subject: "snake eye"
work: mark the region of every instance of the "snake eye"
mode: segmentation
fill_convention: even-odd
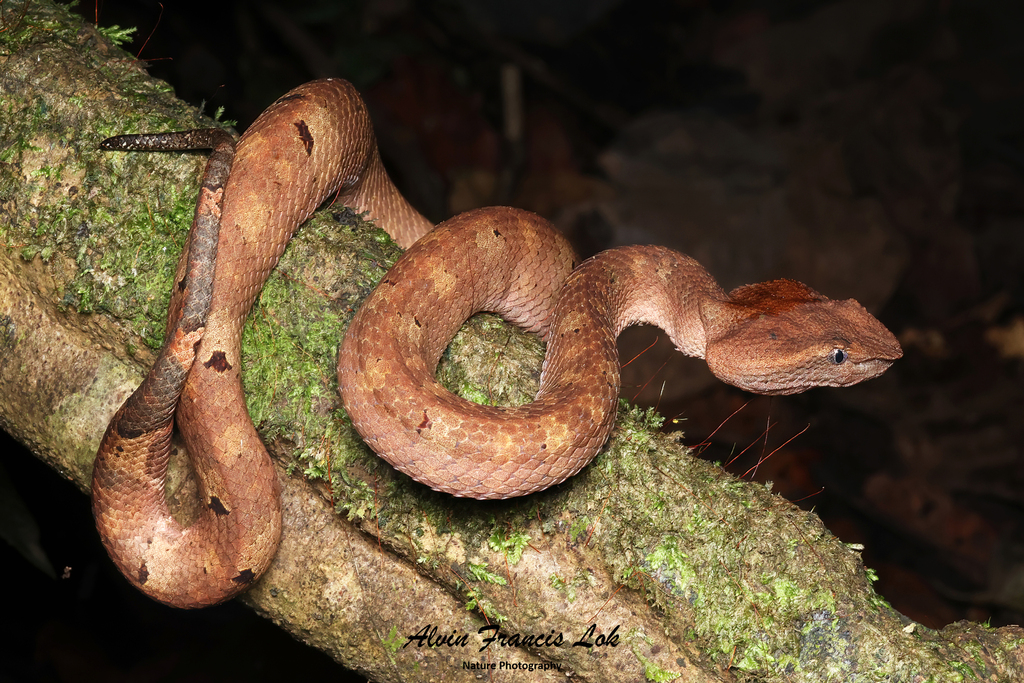
[[[828,358],[830,362],[835,365],[839,365],[845,362],[849,358],[849,354],[844,349],[836,348],[829,352]]]

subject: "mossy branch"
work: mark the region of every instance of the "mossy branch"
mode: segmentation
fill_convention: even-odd
[[[352,433],[337,395],[333,360],[348,317],[398,253],[384,234],[334,206],[303,227],[263,294],[247,326],[244,362],[250,412],[281,467],[286,529],[279,555],[270,572],[243,598],[257,611],[376,681],[475,680],[485,671],[530,671],[530,680],[697,680],[951,680],[1024,678],[1023,630],[957,624],[935,633],[899,615],[874,593],[858,553],[836,540],[818,520],[756,484],[738,481],[657,432],[659,418],[646,411],[624,407],[610,445],[581,475],[554,490],[507,502],[465,501],[430,492],[376,459]],[[99,30],[48,1],[34,0],[27,6],[6,1],[0,24],[0,425],[86,491],[96,447],[109,417],[140,380],[162,332],[172,270],[189,222],[203,158],[196,154],[118,154],[98,152],[97,143],[108,135],[211,125],[110,42]],[[479,400],[522,401],[534,388],[541,354],[538,342],[485,317],[462,332],[442,371],[448,385]],[[188,477],[179,475],[173,496],[188,497]]]

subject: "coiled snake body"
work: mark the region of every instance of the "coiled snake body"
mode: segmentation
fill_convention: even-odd
[[[902,353],[896,339],[855,301],[832,301],[797,282],[782,280],[743,287],[727,295],[695,260],[663,247],[627,247],[604,252],[575,268],[573,249],[545,220],[527,212],[505,208],[482,209],[457,216],[427,234],[430,224],[403,200],[382,169],[364,104],[350,84],[337,78],[302,85],[273,104],[239,140],[231,167],[230,139],[197,133],[111,138],[103,147],[122,150],[214,147],[193,228],[176,276],[165,346],[149,376],[112,419],[99,449],[93,477],[93,511],[106,548],[128,580],[157,600],[183,608],[220,602],[243,590],[267,568],[277,546],[282,521],[275,470],[248,416],[240,381],[240,334],[245,317],[295,229],[330,195],[377,220],[407,251],[353,318],[339,354],[338,378],[346,408],[364,440],[392,465],[435,489],[473,498],[506,498],[543,490],[575,474],[596,455],[612,428],[620,386],[615,337],[627,326],[642,321],[663,327],[681,352],[705,359],[720,379],[758,393],[792,394],[814,386],[846,386],[881,374]],[[540,334],[549,344],[536,402],[516,408],[482,407],[451,395],[433,379],[438,358],[466,317],[487,309]],[[192,526],[181,526],[168,512],[163,489],[173,421],[185,439],[202,495],[202,512]]]

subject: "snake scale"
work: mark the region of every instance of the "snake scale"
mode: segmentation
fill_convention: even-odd
[[[546,220],[526,211],[496,207],[466,212],[434,228],[403,199],[382,167],[365,105],[352,85],[336,78],[301,85],[270,106],[234,145],[225,133],[205,131],[110,138],[101,147],[114,150],[213,148],[191,231],[176,273],[165,345],[149,375],[112,418],[100,446],[93,474],[93,513],[107,551],[130,582],[155,599],[177,607],[200,607],[228,599],[255,581],[273,560],[282,527],[278,485],[273,465],[247,413],[240,380],[240,336],[245,317],[293,232],[330,196],[372,218],[407,250],[352,319],[339,353],[338,379],[346,409],[366,442],[393,466],[434,489],[472,498],[506,498],[543,490],[573,476],[597,454],[612,429],[619,390],[619,364],[614,340],[623,328],[643,321],[664,328],[680,352],[705,359],[718,378],[757,393],[789,395],[815,386],[846,386],[881,374],[903,354],[895,337],[854,300],[832,301],[802,284],[784,279],[743,287],[726,294],[695,260],[664,247],[636,246],[608,250],[578,265],[571,246]],[[462,322],[479,310],[490,310],[539,335],[549,344],[536,401],[520,407],[484,407],[451,395],[433,378],[438,359]],[[186,527],[170,516],[163,489],[174,424],[187,445],[201,495],[199,518]]]

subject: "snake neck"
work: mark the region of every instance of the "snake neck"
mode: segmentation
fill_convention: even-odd
[[[635,245],[608,250],[584,262],[567,282],[556,310],[554,326],[574,326],[582,314],[605,316],[611,323],[611,334],[614,340],[625,328],[638,324],[649,324],[663,329],[681,353],[702,359],[705,354],[706,336],[703,311],[727,301],[727,297],[711,275],[694,259],[664,247]]]
[[[596,383],[595,389],[617,395],[620,382],[616,338],[625,328],[637,324],[651,324],[664,330],[681,353],[698,358],[704,358],[707,337],[702,316],[703,309],[726,301],[726,295],[706,270],[692,258],[666,248],[653,246],[627,246],[606,251],[582,263],[568,279],[560,295],[547,336],[548,346],[538,397],[555,392],[573,392]]]

